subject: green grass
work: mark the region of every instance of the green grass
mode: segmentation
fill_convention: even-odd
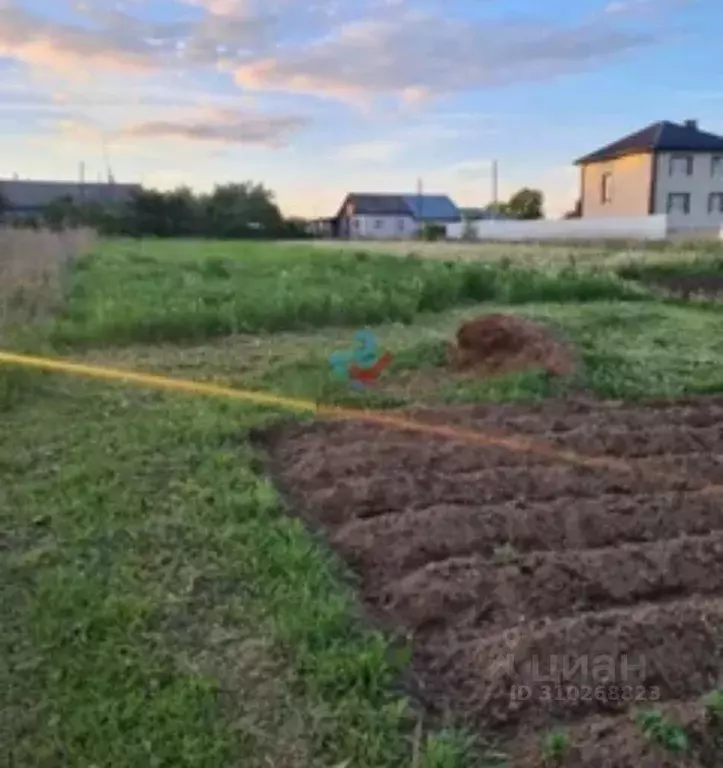
[[[327,357],[333,352],[354,346],[353,333],[338,329],[324,329],[312,334],[285,334],[256,348],[251,338],[240,337],[231,344],[198,347],[181,352],[168,347],[144,359],[142,365],[153,370],[176,370],[182,359],[200,354],[187,375],[207,376],[235,386],[243,386],[330,403],[366,405],[402,405],[415,402],[494,402],[531,400],[583,390],[602,397],[630,399],[723,393],[723,343],[718,316],[704,309],[649,302],[636,303],[598,302],[583,305],[533,304],[513,308],[497,305],[425,315],[412,327],[389,323],[374,328],[381,347],[394,353],[394,361],[374,391],[359,394],[332,378]],[[482,311],[513,311],[549,325],[571,344],[579,359],[578,373],[566,380],[556,380],[541,372],[531,371],[499,378],[466,378],[449,376],[443,362],[445,342],[453,337],[458,324]],[[408,392],[398,385],[407,378],[414,382]],[[137,347],[129,355],[138,360]]]
[[[354,598],[341,565],[298,521],[286,515],[249,442],[249,431],[280,416],[254,407],[0,367],[0,643],[0,688],[3,692],[0,740],[18,767],[109,766],[336,768],[413,768],[455,768],[503,764],[488,745],[428,722],[420,735],[414,708],[399,689],[409,652],[357,622]],[[715,314],[696,307],[665,304],[615,278],[571,270],[520,270],[504,264],[491,268],[349,254],[345,257],[277,246],[161,242],[147,246],[113,243],[74,273],[67,315],[59,327],[36,330],[15,341],[16,348],[57,353],[59,341],[97,345],[76,358],[332,402],[385,406],[412,403],[527,400],[565,393],[572,388],[623,398],[723,391],[723,344]],[[577,347],[583,366],[572,380],[558,383],[536,372],[492,380],[450,379],[442,366],[443,346],[461,321],[483,311],[515,311],[553,324]],[[379,342],[396,356],[377,391],[359,395],[330,376],[328,355],[353,343],[351,323],[374,323]],[[196,295],[228,296],[205,315],[193,309]],[[233,312],[255,333],[224,337]]]
[[[3,556],[0,563],[3,657],[0,686],[7,693],[4,744],[11,747],[15,764],[25,766],[79,765],[88,766],[186,766],[263,765],[264,730],[285,725],[258,721],[256,702],[245,693],[250,681],[233,673],[262,635],[273,638],[273,650],[294,669],[293,698],[274,707],[274,717],[301,718],[296,733],[313,765],[351,760],[350,765],[390,766],[411,764],[410,712],[394,684],[407,654],[393,653],[384,637],[355,625],[352,596],[340,585],[340,567],[312,541],[299,522],[283,515],[274,489],[259,475],[256,460],[243,435],[263,420],[260,412],[191,398],[174,399],[140,391],[58,379],[55,397],[38,399],[30,412],[21,407],[5,416],[0,441]],[[462,767],[463,743],[443,734],[425,741],[428,766]],[[440,763],[438,754],[458,755]]]
[[[716,689],[706,696],[703,703],[709,720],[715,727],[719,728],[723,723],[723,689]]]
[[[197,243],[192,242],[137,245],[132,242],[111,243],[97,256],[86,259],[74,272],[66,314],[51,332],[55,343],[96,345],[138,342],[196,341],[232,333],[253,333],[311,329],[327,326],[372,325],[387,322],[412,323],[420,313],[489,301],[518,304],[536,301],[585,302],[604,299],[639,300],[649,296],[644,290],[621,280],[610,272],[564,267],[543,272],[506,263],[492,264],[429,260],[383,256],[371,257],[365,252],[331,252],[318,249],[261,244]]]
[[[681,725],[668,721],[658,710],[641,711],[637,717],[638,724],[645,737],[665,750],[674,754],[682,754],[690,749],[690,740],[686,731]]]
[[[556,730],[547,734],[543,742],[542,754],[546,765],[552,766],[561,765],[566,755],[570,749],[569,737],[564,731]]]
[[[581,308],[566,307],[560,308],[547,307],[531,312],[532,316],[542,320],[548,318],[559,325],[578,351],[582,364],[578,383],[599,396],[632,400],[650,397],[672,397],[723,392],[723,340],[717,330],[719,323],[714,314],[698,308],[667,305],[663,303],[629,306],[611,303],[604,303]]]
[[[719,252],[710,254],[703,253],[699,254],[694,258],[682,261],[660,261],[656,260],[632,262],[616,269],[617,274],[625,279],[634,280],[652,281],[663,278],[711,275],[723,275],[723,256]]]

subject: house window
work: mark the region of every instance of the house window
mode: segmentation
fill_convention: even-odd
[[[715,213],[719,214],[723,213],[723,192],[715,192],[709,194],[708,201],[708,213]]]
[[[358,230],[360,227],[360,220],[356,218],[352,219],[352,225],[355,230]]]
[[[711,159],[711,175],[715,177],[723,177],[723,155],[714,155]]]
[[[397,223],[398,231],[403,232],[404,232],[405,228],[405,219],[400,217],[397,221]]]
[[[374,222],[374,229],[378,230],[383,228],[384,223],[382,219],[376,219]]]
[[[606,172],[602,174],[601,181],[601,203],[608,203],[612,202],[612,172]]]
[[[693,155],[673,154],[669,160],[669,175],[687,175],[689,176],[693,174]]]
[[[669,193],[667,200],[667,213],[675,213],[690,214],[690,193]]]

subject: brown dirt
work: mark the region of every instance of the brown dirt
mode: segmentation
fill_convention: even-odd
[[[452,718],[489,738],[498,737],[515,767],[544,766],[539,744],[551,727],[568,728],[571,747],[561,766],[614,768],[723,765],[723,732],[716,735],[702,713],[700,696],[723,685],[723,497],[710,491],[711,483],[723,484],[723,398],[642,404],[549,402],[532,406],[467,407],[417,413],[419,419],[497,433],[518,434],[583,454],[624,457],[631,471],[593,470],[538,455],[477,446],[355,423],[323,423],[279,427],[264,435],[271,471],[290,504],[314,529],[321,530],[356,575],[362,602],[379,625],[408,637],[412,642],[414,690],[430,713]],[[692,747],[684,756],[672,756],[644,738],[633,717],[641,710],[659,707],[687,727]]]
[[[675,723],[683,727],[689,736],[693,748],[686,754],[673,754],[661,749],[654,743],[641,741],[641,731],[633,716],[624,713],[617,717],[601,716],[592,716],[570,727],[568,732],[571,745],[570,754],[558,766],[584,766],[588,768],[703,768],[710,765],[719,765],[722,732],[718,729],[712,730],[703,706],[698,703],[675,704],[661,704],[657,707],[668,722]],[[515,744],[512,750],[512,766],[546,766],[551,764],[540,762],[539,738],[526,738]]]
[[[491,314],[475,318],[462,324],[456,335],[457,345],[450,344],[447,349],[448,363],[459,370],[470,370],[489,375],[499,375],[536,368],[544,370],[551,375],[562,376],[571,374],[574,369],[572,357],[565,345],[553,336],[551,332],[539,324],[520,316],[505,314]]]

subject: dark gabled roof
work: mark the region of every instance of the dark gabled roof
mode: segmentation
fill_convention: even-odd
[[[624,155],[647,151],[652,152],[680,151],[689,152],[723,152],[723,136],[701,131],[693,120],[680,125],[669,121],[659,121],[574,161],[576,165],[613,159]]]
[[[77,202],[81,200],[102,204],[121,202],[127,199],[133,191],[140,190],[142,186],[135,184],[62,182],[52,181],[18,180],[0,180],[0,195],[7,200],[13,209],[29,209],[42,207],[60,198],[68,197]]]
[[[355,213],[361,215],[410,215],[410,211],[406,205],[401,195],[379,194],[373,194],[349,193],[345,199],[339,211],[338,215],[342,215],[347,206],[352,205]]]
[[[445,195],[428,195],[406,194],[402,197],[411,212],[413,217],[417,220],[457,220],[461,217],[459,210],[449,197]]]
[[[449,197],[444,195],[390,194],[366,193],[350,193],[345,199],[337,214],[337,218],[342,215],[348,205],[353,204],[355,214],[362,215],[389,216],[411,216],[418,220],[458,220],[460,216],[459,210]]]

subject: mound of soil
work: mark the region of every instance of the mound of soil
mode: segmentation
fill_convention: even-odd
[[[569,349],[545,327],[526,318],[507,314],[491,314],[475,318],[462,324],[456,334],[456,345],[450,344],[447,351],[448,363],[459,370],[471,370],[488,375],[500,375],[532,369],[542,369],[551,375],[562,376],[571,374],[575,368]]]
[[[700,697],[723,685],[723,398],[651,404],[547,402],[529,406],[480,406],[416,412],[417,419],[492,433],[523,434],[535,441],[580,454],[623,457],[629,471],[562,464],[549,457],[405,432],[361,423],[321,422],[283,426],[264,435],[269,467],[291,508],[324,536],[355,574],[362,602],[377,625],[410,639],[413,650],[411,687],[428,712],[473,730],[509,754],[511,768],[538,768],[547,764],[540,747],[551,728],[564,727],[570,748],[558,765],[568,768],[663,768],[667,766],[723,767],[723,728],[708,721]],[[674,755],[643,734],[636,717],[653,708],[686,730],[690,748]]]

